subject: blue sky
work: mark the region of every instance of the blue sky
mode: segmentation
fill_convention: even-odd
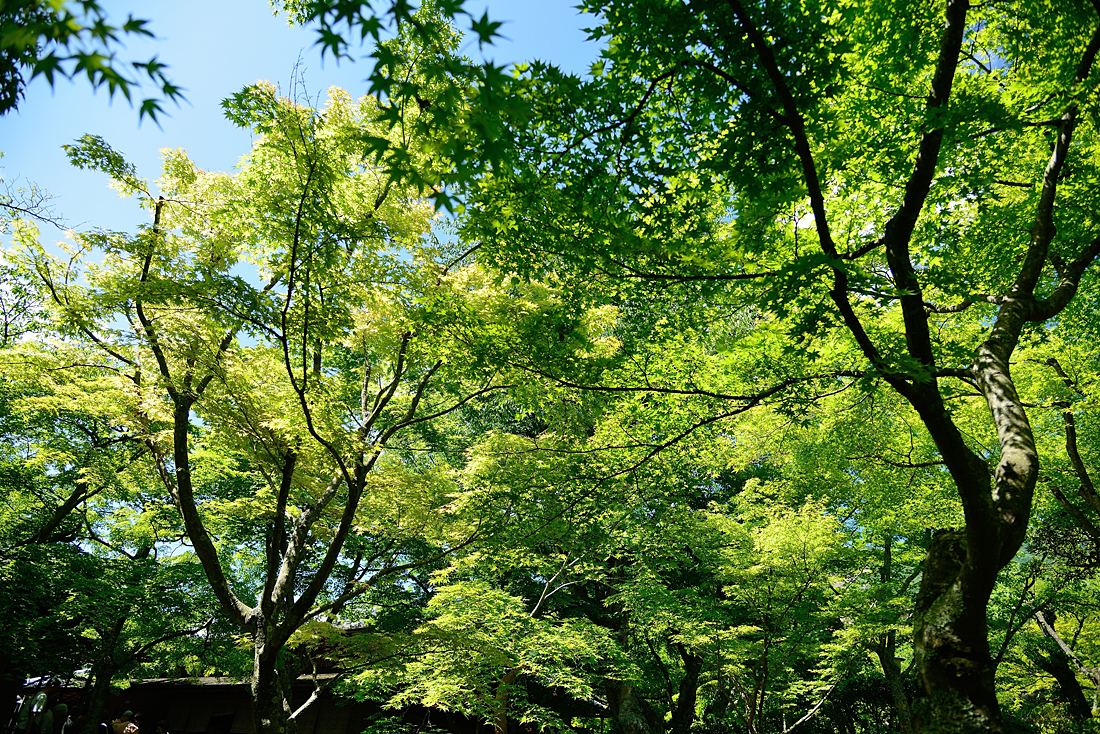
[[[283,16],[275,16],[265,0],[105,0],[111,21],[122,22],[128,13],[148,20],[156,40],[129,42],[118,54],[123,60],[145,60],[155,54],[168,65],[171,81],[185,88],[187,100],[179,107],[169,104],[159,126],[148,120],[139,124],[137,112],[120,95],[111,101],[104,90],[94,94],[85,80],[61,81],[52,89],[42,78],[32,82],[18,110],[0,118],[0,163],[5,181],[34,182],[55,196],[55,209],[70,227],[132,231],[145,220],[146,213],[108,188],[105,175],[71,168],[60,147],[85,133],[98,134],[135,164],[143,177],[157,178],[161,148],[184,148],[201,169],[230,171],[251,145],[250,134],[235,127],[221,115],[220,101],[247,84],[263,78],[287,86],[300,55],[308,92],[315,96],[334,84],[364,94],[367,63],[335,63],[330,56],[322,63],[314,29],[290,27]],[[598,55],[598,48],[581,29],[595,24],[595,20],[571,7],[577,0],[468,0],[467,8],[478,17],[487,8],[491,19],[505,22],[500,31],[504,37],[484,54],[499,64],[542,58],[576,74],[585,72]],[[47,242],[63,237],[62,232],[44,225],[41,238]],[[475,58],[479,53],[475,42],[463,50]],[[135,100],[151,95],[151,90],[138,90]]]

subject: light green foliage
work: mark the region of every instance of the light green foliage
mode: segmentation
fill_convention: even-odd
[[[538,286],[508,291],[474,265],[454,269],[441,261],[431,230],[435,214],[419,188],[362,159],[363,138],[390,132],[376,121],[377,102],[332,89],[325,107],[317,110],[282,97],[274,87],[258,83],[225,101],[230,119],[255,131],[258,140],[235,175],[204,173],[181,151],[165,151],[163,175],[154,183],[143,178],[101,138],[86,136],[67,149],[73,164],[105,171],[124,195],[136,196],[153,220],[134,235],[99,231],[79,234],[63,260],[52,255],[28,232],[16,261],[39,282],[55,339],[21,345],[11,356],[32,374],[48,364],[81,378],[45,389],[44,404],[75,400],[104,415],[124,438],[142,447],[145,477],[157,481],[151,493],[177,506],[191,547],[224,611],[252,637],[256,691],[296,672],[318,648],[302,624],[368,620],[386,634],[407,634],[416,623],[379,610],[402,598],[402,583],[490,531],[497,522],[492,506],[470,501],[452,474],[470,440],[457,416],[472,401],[488,399],[515,378],[523,379],[501,355],[535,340],[541,317],[552,315],[564,337],[577,333],[593,358],[616,349],[604,333],[612,312],[563,309],[552,287]],[[134,543],[147,536],[152,513],[118,516],[112,531]],[[256,720],[285,717],[266,694],[257,694]],[[298,656],[280,654],[294,638]]]
[[[588,698],[593,695],[593,672],[606,668],[615,654],[607,632],[584,619],[555,619],[553,615],[535,615],[527,602],[482,581],[453,581],[437,587],[427,608],[430,620],[416,631],[405,654],[406,661],[397,675],[385,674],[380,678],[385,685],[396,686],[397,693],[388,701],[391,706],[414,703],[456,711],[489,721],[505,710],[508,716],[523,723],[534,722],[554,730],[568,730],[565,721],[521,696],[514,695],[514,689],[521,691],[524,682],[531,680],[563,697]],[[364,686],[379,678],[378,671],[367,671],[357,683]]]
[[[8,347],[0,357],[4,365],[0,469],[0,573],[8,590],[2,612],[11,621],[0,638],[8,665],[3,674],[8,681],[46,673],[68,677],[76,669],[90,669],[89,704],[94,714],[102,705],[110,684],[123,676],[186,669],[196,674],[237,668],[226,655],[225,619],[217,614],[205,589],[199,566],[186,556],[171,557],[180,545],[180,519],[155,484],[147,450],[118,421],[114,376],[93,354],[71,343],[32,344],[27,340]]]
[[[22,225],[23,268],[40,278],[59,342],[17,349],[28,373],[93,364],[73,379],[46,380],[21,410],[57,411],[74,399],[145,446],[224,608],[252,635],[258,688],[278,651],[341,651],[358,695],[458,709],[506,728],[508,717],[551,729],[571,726],[567,707],[538,696],[548,686],[593,717],[601,693],[624,730],[732,726],[755,732],[815,725],[851,729],[858,691],[880,689],[876,726],[936,728],[927,711],[987,711],[986,729],[1001,727],[991,684],[998,661],[1024,682],[1001,687],[1010,708],[1035,721],[1056,710],[1051,685],[1034,671],[1056,659],[1030,618],[1048,603],[1063,635],[1077,613],[1081,655],[1091,657],[1090,568],[1100,541],[1100,502],[1089,478],[1096,460],[1096,196],[1095,9],[1088,5],[924,3],[595,0],[583,4],[607,50],[584,80],[539,62],[506,70],[458,57],[455,17],[489,43],[500,25],[454,3],[279,3],[298,22],[317,21],[324,50],[345,58],[356,38],[376,41],[368,100],[334,91],[320,111],[284,98],[271,85],[251,85],[225,102],[226,115],[258,136],[237,175],[204,173],[181,151],[166,151],[163,178],[151,185],[97,137],[69,148],[74,164],[103,170],[154,215],[139,234],[84,233],[65,261],[50,258]],[[103,521],[118,542],[138,544],[162,517],[150,507]],[[433,209],[450,207],[461,197],[457,244],[433,241]],[[906,685],[917,679],[933,702],[910,720]],[[941,624],[924,613],[952,593],[960,615]],[[334,622],[364,622],[361,635],[344,635]],[[106,485],[107,470],[91,461],[84,472]],[[1034,505],[1036,528],[1016,561]],[[70,459],[60,448],[35,468]]]
[[[682,647],[707,660],[711,685],[703,689],[731,710],[728,716],[754,732],[781,707],[809,708],[843,675],[853,652],[841,639],[842,618],[852,603],[852,591],[865,583],[854,555],[847,549],[835,521],[813,503],[794,511],[758,505],[746,494],[733,509],[712,504],[705,510],[664,512],[659,522],[639,528],[638,539],[646,543],[634,552],[638,560],[612,600],[630,615],[633,632],[663,659],[670,668],[678,664],[674,651]]]
[[[684,429],[695,419],[693,413],[678,411],[675,397],[645,396],[652,406],[628,397],[587,401],[584,394],[556,390],[541,394],[532,412],[543,420],[543,430],[533,434],[493,432],[475,446],[462,476],[470,500],[494,507],[500,523],[491,543],[453,560],[446,596],[458,595],[479,610],[481,599],[494,599],[492,621],[472,628],[485,635],[522,634],[539,637],[533,622],[520,613],[545,606],[563,619],[578,616],[608,630],[618,670],[594,669],[608,681],[627,681],[667,716],[675,716],[683,694],[681,680],[690,674],[699,696],[690,713],[701,720],[708,698],[720,701],[724,721],[773,721],[786,705],[805,710],[830,692],[830,687],[864,665],[863,637],[852,626],[863,625],[863,636],[901,625],[902,611],[877,583],[879,558],[863,550],[859,532],[845,533],[821,503],[807,500],[805,484],[828,475],[821,469],[793,463],[789,481],[732,480],[721,476],[736,466],[740,471],[783,472],[782,454],[761,459],[762,445],[730,447],[729,433],[699,431],[650,458],[654,436]],[[416,696],[447,695],[489,719],[494,685],[506,685],[511,658],[504,656],[483,678],[455,680],[454,662],[419,665]],[[685,331],[673,356],[665,355],[654,372],[707,364],[691,350],[706,351]],[[630,367],[602,372],[602,384],[615,384],[643,358],[635,354]],[[866,630],[867,602],[890,604],[878,611],[880,629]],[[550,709],[535,719],[546,726],[560,726],[565,715]],[[524,668],[517,682],[541,682],[548,673]],[[517,716],[526,709],[522,698],[508,699]],[[500,650],[498,641],[479,649]],[[794,505],[788,511],[777,494]],[[737,435],[749,437],[747,425]]]

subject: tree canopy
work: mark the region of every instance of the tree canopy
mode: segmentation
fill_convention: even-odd
[[[294,702],[286,684],[322,658],[336,658],[342,695],[461,711],[505,732],[517,724],[553,730],[648,732],[821,730],[930,732],[1079,731],[1095,714],[1094,596],[1100,505],[1095,485],[1097,340],[1096,99],[1100,4],[755,2],[591,1],[592,37],[607,43],[599,63],[582,79],[541,61],[507,70],[458,55],[456,22],[490,44],[500,24],[462,4],[281,3],[297,22],[317,24],[321,47],[342,58],[360,38],[373,44],[368,97],[333,90],[322,108],[257,83],[225,100],[226,116],[257,140],[235,175],[205,173],[181,151],[165,151],[163,176],[150,183],[102,139],[88,135],[67,149],[74,165],[102,171],[152,217],[135,233],[84,231],[61,258],[39,243],[33,224],[19,221],[4,300],[28,304],[5,318],[5,430],[14,449],[5,460],[4,564],[11,578],[60,563],[69,575],[49,581],[79,589],[83,564],[100,563],[150,599],[169,577],[201,584],[218,603],[190,608],[164,640],[145,628],[141,613],[122,613],[98,680],[123,674],[129,650],[185,645],[198,628],[243,630],[252,663],[227,655],[224,669],[250,670],[256,732],[288,732],[322,693]],[[37,647],[25,664],[64,666],[87,651],[29,629]],[[46,588],[17,600],[57,615]],[[69,613],[98,631],[91,612]]]

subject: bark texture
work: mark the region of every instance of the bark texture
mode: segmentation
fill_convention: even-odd
[[[962,573],[967,562],[965,534],[959,531],[942,531],[934,537],[924,564],[924,574],[917,600],[914,647],[923,695],[914,705],[917,732],[967,732],[1000,731],[1000,712],[994,688],[994,667],[989,652],[985,616],[989,592],[967,587],[967,574]]]
[[[613,719],[623,734],[661,734],[664,730],[663,723],[657,713],[649,703],[639,697],[631,683],[609,682],[607,684],[607,695]]]
[[[519,677],[520,670],[512,667],[504,675],[499,685],[495,696],[496,706],[493,720],[494,734],[508,734],[510,694],[511,687]]]

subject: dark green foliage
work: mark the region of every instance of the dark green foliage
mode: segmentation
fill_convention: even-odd
[[[129,16],[119,25],[111,24],[101,4],[95,0],[74,0],[66,2],[43,0],[6,0],[0,7],[0,116],[17,108],[27,84],[36,77],[43,76],[52,87],[57,77],[70,79],[85,75],[94,89],[106,86],[110,96],[120,92],[129,102],[140,81],[129,75],[132,70],[152,82],[163,96],[143,99],[139,106],[139,117],[148,115],[155,122],[165,100],[178,102],[183,99],[182,90],[171,82],[165,73],[166,66],[155,57],[145,61],[119,62],[115,53],[127,37],[153,37],[146,21]]]

